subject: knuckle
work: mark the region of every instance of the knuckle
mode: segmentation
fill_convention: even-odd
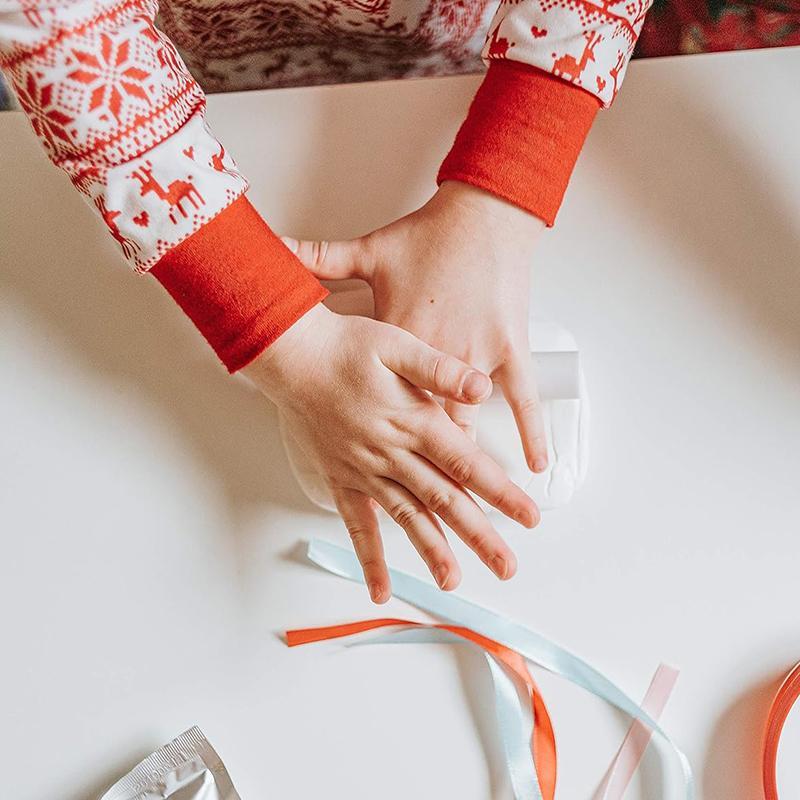
[[[412,526],[416,521],[420,512],[419,508],[412,501],[402,501],[391,507],[390,515],[401,527],[406,528]]]
[[[327,255],[329,244],[327,241],[322,240],[313,242],[312,257],[313,263],[317,266],[322,266]]]
[[[414,432],[414,442],[421,448],[422,452],[430,453],[435,450],[440,438],[437,432],[436,420],[433,416],[428,414],[421,423],[418,418],[417,426]]]
[[[426,504],[431,511],[440,515],[445,514],[451,510],[455,502],[455,497],[449,492],[442,490],[438,490],[434,489],[429,492],[426,498]]]
[[[464,484],[471,482],[474,474],[474,464],[471,455],[459,454],[450,457],[447,466],[448,472],[457,483]]]
[[[365,573],[374,573],[379,571],[382,567],[382,562],[379,558],[373,557],[366,557],[360,560],[362,568]]]
[[[484,560],[488,559],[492,553],[492,548],[487,535],[483,532],[473,529],[466,529],[461,532],[461,537],[466,545]]]
[[[409,463],[408,450],[402,451],[397,447],[391,451],[385,453],[378,464],[379,470],[383,476],[395,481],[403,486],[407,486],[410,480],[414,480],[417,474],[417,470],[413,462]],[[409,438],[408,432],[397,429],[396,436],[400,436],[400,441],[404,441]]]
[[[492,505],[498,508],[510,508],[513,504],[512,494],[508,487],[503,487],[495,490],[491,493],[490,500]]]
[[[419,553],[425,563],[432,567],[437,566],[442,564],[446,565],[446,560],[440,548],[434,544],[428,544],[419,549]]]
[[[520,413],[526,416],[532,416],[538,413],[540,406],[539,399],[535,396],[526,396],[519,401],[518,408]]]
[[[402,464],[399,458],[393,454],[384,452],[377,457],[375,462],[382,474],[388,477],[390,476],[399,477],[402,472]]]
[[[390,459],[387,458],[385,446],[376,444],[372,442],[368,442],[364,444],[362,459],[366,464],[374,466],[387,466]]]
[[[361,524],[352,522],[346,522],[346,527],[351,540],[356,549],[367,543],[370,538],[370,530],[365,526]]]

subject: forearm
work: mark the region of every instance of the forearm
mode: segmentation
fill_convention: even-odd
[[[599,109],[610,105],[617,94],[651,0],[639,0],[620,9],[619,4],[597,5],[586,0],[573,4],[544,6],[537,0],[523,0],[518,3],[502,3],[492,23],[483,54],[489,68],[452,149],[439,171],[438,181],[459,180],[477,186],[509,200],[552,225],[563,198],[575,164]]]
[[[67,173],[74,185],[103,220],[128,262],[137,272],[153,272],[187,312],[230,370],[238,369],[270,343],[313,303],[324,297],[324,290],[270,231],[243,196],[248,185],[229,154],[211,133],[205,119],[205,97],[169,41],[152,25],[157,5],[149,0],[84,0],[36,5],[18,0],[0,0],[0,66],[11,80],[21,104],[50,159]]]
[[[173,249],[152,268],[152,272],[195,324],[229,370],[234,372],[249,364],[310,309],[329,294],[268,227],[244,196],[184,242]]]
[[[555,220],[575,164],[600,106],[596,98],[532,67],[509,61],[493,62],[473,101],[466,119],[459,131],[453,147],[439,170],[438,182],[459,181],[473,185],[511,202],[552,226]]]

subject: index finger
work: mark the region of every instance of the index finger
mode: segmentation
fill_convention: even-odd
[[[518,486],[511,481],[503,470],[491,457],[484,453],[470,437],[447,417],[442,409],[434,410],[435,416],[420,432],[416,447],[416,452],[433,463],[443,472],[459,484],[470,490],[510,518],[530,529],[540,522],[540,512],[534,501]]]
[[[511,360],[498,374],[497,378],[502,387],[507,401],[513,413],[519,432],[527,462],[531,471],[541,473],[547,468],[548,460],[547,443],[542,414],[542,409],[533,375],[529,358]]]

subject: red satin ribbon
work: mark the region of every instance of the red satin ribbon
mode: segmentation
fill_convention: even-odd
[[[790,711],[800,695],[800,664],[797,664],[787,676],[778,691],[774,699],[768,715],[764,739],[762,764],[763,786],[766,800],[778,800],[777,773],[777,758],[780,739],[783,728]]]
[[[441,624],[426,624],[400,619],[384,618],[326,627],[287,631],[286,636],[287,643],[290,647],[349,636],[380,628],[394,626],[434,628],[447,631],[476,644],[492,655],[520,678],[527,689],[533,714],[534,728],[531,746],[540,786],[544,800],[554,800],[557,770],[557,758],[554,732],[546,706],[522,656],[501,644],[464,627]]]

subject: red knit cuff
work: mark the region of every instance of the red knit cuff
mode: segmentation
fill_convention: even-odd
[[[457,136],[453,147],[440,168],[437,181],[458,180],[486,190],[513,203],[539,217],[549,225],[553,224],[574,166],[600,105],[599,100],[584,90],[531,66],[510,60],[498,60],[492,62]]]
[[[247,199],[243,195],[208,223],[165,255],[151,271],[192,320],[231,373],[247,365],[307,311],[327,296],[328,292],[273,233]]]

